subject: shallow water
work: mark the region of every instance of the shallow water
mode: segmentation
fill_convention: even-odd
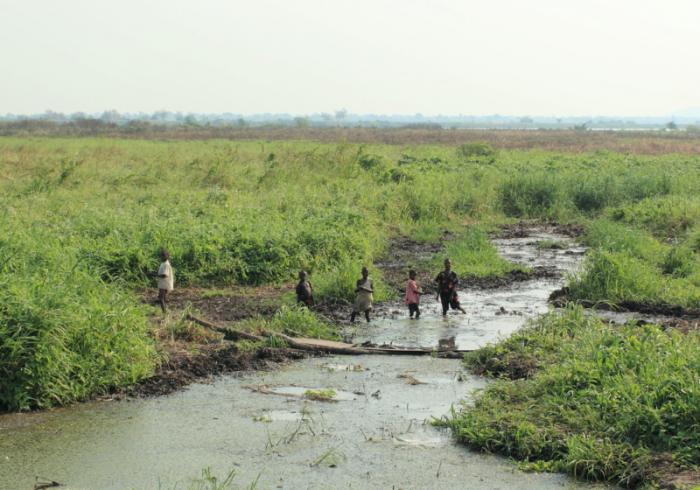
[[[214,384],[195,384],[182,392],[157,399],[110,403],[92,403],[48,413],[20,415],[0,419],[0,472],[3,488],[30,488],[37,474],[67,484],[67,488],[162,488],[185,487],[191,477],[197,476],[202,468],[210,466],[220,474],[233,467],[240,472],[236,481],[244,485],[260,477],[258,488],[557,488],[579,486],[564,476],[524,474],[503,458],[475,453],[453,443],[449,433],[426,424],[432,416],[448,414],[452,404],[485,385],[485,380],[464,374],[458,361],[432,358],[364,356],[305,360],[274,372],[218,379]],[[335,403],[307,401],[297,395],[307,388],[332,388],[351,397]],[[328,362],[361,365],[364,370],[340,371],[323,369]],[[250,387],[277,386],[282,394],[261,394]],[[425,384],[409,385],[405,374]]]
[[[576,245],[567,237],[545,233],[537,233],[526,238],[504,239],[493,240],[500,254],[509,260],[535,267],[540,266],[553,267],[557,272],[556,277],[516,282],[498,289],[462,289],[458,292],[461,303],[467,314],[451,311],[446,317],[442,317],[440,304],[433,295],[425,295],[422,299],[421,309],[422,313],[420,320],[409,320],[407,309],[403,304],[396,304],[390,315],[375,320],[369,324],[360,321],[346,330],[346,336],[357,342],[371,341],[379,344],[392,343],[414,347],[437,347],[439,341],[454,337],[457,349],[471,350],[506,337],[523,326],[527,319],[549,310],[548,299],[552,291],[563,286],[566,279],[566,274],[573,272],[580,263],[585,249]],[[564,250],[537,250],[536,243],[542,240],[555,240],[568,245]]]
[[[258,488],[571,488],[584,486],[561,475],[520,473],[507,459],[471,452],[454,442],[447,431],[430,426],[430,418],[448,415],[452,406],[486,385],[485,379],[465,374],[458,360],[395,356],[338,356],[303,360],[273,372],[221,377],[211,384],[195,384],[178,393],[154,399],[88,403],[49,412],[0,416],[0,489],[31,489],[35,476],[53,479],[71,488],[183,488],[208,465],[219,475],[236,468],[238,484],[245,486],[259,477]],[[519,328],[528,317],[546,310],[548,293],[561,285],[562,278],[521,282],[507,288],[489,291],[463,291],[461,297],[469,315],[450,315],[446,321],[437,315],[435,302],[426,302],[422,319],[410,322],[402,309],[394,318],[379,319],[368,327],[357,325],[358,331],[371,341],[432,347],[440,338],[455,336],[459,348],[475,348]],[[580,256],[559,251],[536,251],[531,245],[537,238],[498,242],[499,250],[511,259],[554,264],[563,271],[571,270]],[[308,389],[335,389],[335,401],[311,401],[303,397]]]

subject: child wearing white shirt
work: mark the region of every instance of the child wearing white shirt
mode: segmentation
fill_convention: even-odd
[[[161,252],[161,257],[162,261],[157,272],[159,293],[158,300],[160,304],[162,311],[165,312],[168,292],[174,289],[174,274],[169,260],[170,256],[168,251],[164,249]]]

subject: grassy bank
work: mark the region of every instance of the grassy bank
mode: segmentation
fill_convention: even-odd
[[[467,355],[465,362],[474,371],[500,378],[477,396],[474,406],[464,408],[442,423],[452,428],[457,437],[471,447],[512,457],[523,462],[523,469],[566,472],[582,479],[611,482],[630,487],[657,483],[676,472],[695,468],[700,460],[700,390],[697,377],[700,370],[700,337],[696,331],[686,335],[673,331],[664,331],[655,325],[615,327],[586,316],[580,307],[545,316],[505,341]]]

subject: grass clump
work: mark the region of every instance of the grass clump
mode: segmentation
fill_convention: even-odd
[[[236,323],[235,329],[254,334],[260,334],[264,331],[270,333],[283,333],[291,336],[332,340],[339,340],[340,338],[336,328],[331,324],[320,318],[317,314],[305,307],[284,305],[271,317],[257,317],[244,320]]]
[[[491,242],[485,230],[479,227],[469,227],[459,236],[447,243],[442,253],[437,255],[433,259],[433,269],[442,270],[444,259],[451,258],[453,270],[461,277],[468,278],[500,277],[514,271],[523,271],[527,270],[524,266],[510,262],[502,258],[495,247]]]
[[[697,376],[700,371],[700,335],[696,332],[684,335],[672,330],[666,331],[655,325],[616,327],[586,316],[581,307],[571,307],[561,313],[551,313],[504,342],[478,351],[467,358],[467,364],[478,372],[498,374],[509,373],[506,361],[511,356],[529,356],[540,361],[525,379],[496,381],[478,395],[473,407],[466,406],[442,422],[453,429],[459,439],[472,447],[495,452],[532,463],[537,467],[562,471],[590,481],[606,481],[630,487],[654,483],[665,474],[695,467],[700,461],[700,387]],[[493,357],[503,360],[493,369]]]
[[[562,191],[560,183],[550,173],[522,173],[511,177],[504,181],[498,188],[498,197],[500,206],[507,217],[549,219],[556,217],[559,212],[557,208],[562,206]]]
[[[334,401],[337,394],[335,390],[331,389],[322,389],[314,390],[310,389],[305,391],[303,396],[309,400],[320,401]]]
[[[582,271],[570,279],[568,285],[572,299],[601,303],[645,305],[655,307],[667,307],[696,308],[700,300],[700,259],[686,242],[672,246],[658,241],[646,231],[627,227],[605,220],[598,220],[589,226],[584,242],[592,248],[585,260]]]
[[[459,146],[456,151],[458,158],[466,162],[491,163],[495,162],[497,155],[496,150],[489,144],[485,142],[473,142],[469,143],[466,143]]]
[[[567,248],[567,244],[565,242],[558,240],[547,239],[545,240],[541,240],[536,243],[536,247],[541,250],[563,250]]]

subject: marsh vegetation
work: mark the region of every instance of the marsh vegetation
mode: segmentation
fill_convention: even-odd
[[[153,328],[159,311],[142,301],[162,247],[170,250],[178,288],[209,291],[209,296],[224,297],[235,288],[287,287],[301,268],[309,271],[318,302],[337,308],[349,304],[361,266],[369,265],[377,302],[398,297],[374,263],[389,252],[392,238],[409,237],[417,243],[441,243],[439,253],[420,262],[430,269],[450,254],[458,273],[468,280],[528,272],[528,267],[500,258],[488,237],[501,225],[519,220],[582,224],[581,241],[590,248],[581,271],[569,279],[565,300],[582,304],[692,314],[700,307],[700,158],[683,153],[644,155],[643,144],[630,153],[553,151],[514,149],[492,142],[455,145],[326,143],[306,141],[175,141],[4,137],[0,145],[0,410],[24,410],[62,405],[127,386],[150,376],[165,357]],[[696,335],[648,326],[611,327],[571,307],[562,314],[551,314],[503,343],[471,354],[466,363],[477,372],[507,378],[488,387],[475,404],[446,423],[470,446],[518,457],[535,469],[563,470],[582,477],[632,485],[660,481],[661,472],[681,471],[698,465],[697,359],[700,353]],[[239,327],[247,331],[290,331],[317,338],[338,339],[337,326],[315,313],[294,308],[291,295],[274,297],[274,314],[244,318]],[[159,325],[164,337],[197,333],[177,316]],[[262,346],[241,341],[240,350],[255,351]],[[541,249],[557,249],[559,243],[539,243]]]

